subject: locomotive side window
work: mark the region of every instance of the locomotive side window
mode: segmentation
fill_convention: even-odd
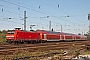
[[[18,31],[17,34],[18,36]]]

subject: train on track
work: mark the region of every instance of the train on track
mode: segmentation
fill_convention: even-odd
[[[42,42],[53,41],[76,41],[74,40],[79,41],[87,40],[87,37],[82,35],[78,35],[69,33],[59,32],[49,31],[43,30],[29,31],[20,30],[20,28],[16,28],[15,30],[8,30],[7,34],[6,35],[6,41],[10,43],[20,43],[18,42],[23,43],[25,42],[30,43]]]

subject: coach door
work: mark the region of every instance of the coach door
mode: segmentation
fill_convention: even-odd
[[[62,40],[62,36],[60,34],[60,40]]]
[[[44,36],[44,40],[48,39],[47,38],[45,33]]]

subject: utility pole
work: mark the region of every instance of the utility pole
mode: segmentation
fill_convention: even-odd
[[[88,14],[89,26],[89,35],[90,33],[90,14]]]
[[[24,30],[26,30],[26,17],[27,19],[26,15],[26,11],[24,11]]]
[[[90,13],[88,14],[89,26],[89,30],[88,34],[87,39],[90,40]]]
[[[51,20],[49,23],[49,31],[51,31]]]
[[[61,27],[61,33],[62,31],[62,25],[60,25]]]

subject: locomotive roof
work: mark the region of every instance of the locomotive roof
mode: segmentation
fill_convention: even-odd
[[[19,30],[22,32],[37,32],[33,30],[28,31],[26,30],[27,31],[23,30]],[[8,33],[12,33],[13,32],[17,30],[8,30]]]

